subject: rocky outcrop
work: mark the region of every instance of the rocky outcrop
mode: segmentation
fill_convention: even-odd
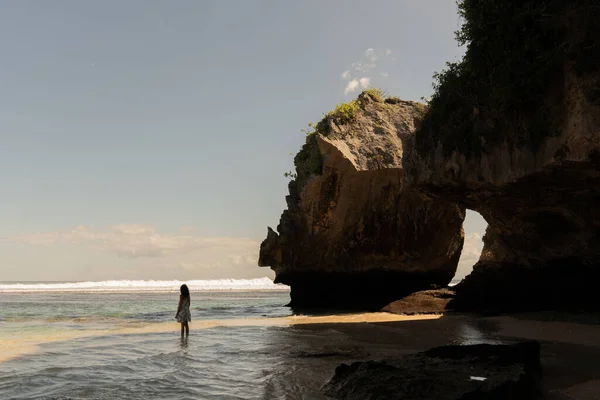
[[[411,140],[415,142],[404,155],[404,183],[426,194],[479,212],[489,224],[485,235],[483,252],[471,275],[456,287],[456,299],[451,302],[451,308],[501,311],[563,307],[571,305],[597,309],[599,303],[594,299],[600,273],[600,129],[600,24],[600,6],[597,1],[540,1],[533,5],[501,1],[491,8],[484,2],[466,0],[461,2],[465,25],[461,33],[468,47],[464,60],[444,73],[422,127]],[[479,26],[489,27],[489,31],[478,31]]]
[[[356,101],[340,106],[321,121],[295,158],[296,176],[289,184],[288,209],[283,212],[276,232],[270,228],[260,250],[259,265],[271,267],[276,273],[276,282],[291,285],[291,305],[298,307],[343,307],[378,308],[413,291],[444,286],[454,277],[463,242],[462,224],[465,210],[446,201],[434,201],[424,195],[404,189],[402,161],[405,148],[404,141],[412,136],[425,111],[423,104],[395,99],[384,100],[377,91],[362,93]]]
[[[447,311],[449,302],[453,300],[455,295],[454,291],[445,287],[444,289],[428,290],[412,293],[401,299],[395,301],[383,307],[381,311],[390,313],[411,315],[416,314],[440,314]]]
[[[336,368],[334,377],[324,385],[323,390],[325,394],[335,398],[348,400],[357,399],[387,399],[484,400],[522,399],[527,400],[540,398],[539,380],[540,376],[540,344],[536,342],[525,342],[512,345],[491,345],[487,344],[460,346],[445,346],[406,356],[395,360],[356,362],[350,365],[343,364]]]

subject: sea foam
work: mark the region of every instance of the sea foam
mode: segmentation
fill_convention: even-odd
[[[123,280],[101,281],[73,282],[31,283],[0,283],[0,293],[31,292],[164,292],[179,291],[179,287],[185,283],[191,291],[240,291],[263,290],[289,290],[288,286],[277,284],[267,277],[252,279],[232,279],[198,280],[181,281],[177,280],[166,281],[146,280]]]

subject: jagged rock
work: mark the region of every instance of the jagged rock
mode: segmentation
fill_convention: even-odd
[[[384,400],[402,399],[437,400],[532,400],[540,398],[539,382],[540,376],[540,344],[536,342],[526,342],[513,345],[492,345],[486,344],[462,346],[445,346],[406,356],[395,360],[356,362],[350,365],[342,364],[336,368],[334,377],[322,387],[324,393],[337,399]]]
[[[435,201],[418,193],[404,190],[402,162],[405,139],[411,136],[425,111],[423,104],[396,99],[386,103],[378,96],[365,92],[359,96],[360,105],[350,119],[345,113],[340,118],[326,117],[318,126],[318,132],[308,137],[307,142],[295,158],[297,178],[289,184],[288,209],[283,212],[277,232],[269,228],[267,237],[261,245],[259,266],[270,266],[276,273],[276,282],[291,285],[291,305],[299,307],[343,307],[378,308],[411,292],[446,285],[454,276],[463,243],[462,223],[465,210],[445,201]]]
[[[463,1],[467,26],[494,26],[494,33],[468,29],[471,40],[463,63],[445,77],[420,130],[409,140],[416,140],[404,155],[404,184],[432,197],[450,201],[480,213],[489,224],[484,237],[484,248],[472,274],[456,287],[456,299],[450,304],[454,309],[500,311],[539,309],[573,306],[597,309],[599,303],[593,299],[600,273],[600,144],[600,74],[598,69],[600,56],[600,6],[597,1],[541,1],[530,7],[530,3],[496,2],[493,8],[482,2]]]

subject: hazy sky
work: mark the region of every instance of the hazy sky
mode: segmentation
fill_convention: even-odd
[[[445,0],[335,1],[169,1],[165,0],[35,1],[0,2],[0,181],[3,187],[0,202],[0,280],[196,279],[273,276],[268,269],[256,267],[258,248],[268,225],[275,227],[286,202],[287,181],[282,172],[292,169],[292,157],[305,139],[300,130],[340,102],[356,96],[363,86],[373,85],[405,99],[417,100],[431,94],[432,74],[462,54],[453,38],[458,22],[454,2]],[[476,259],[485,225],[481,218],[469,218],[465,225],[468,236],[465,258]]]

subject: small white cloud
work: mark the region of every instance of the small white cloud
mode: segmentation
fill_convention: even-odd
[[[344,93],[347,94],[351,92],[357,91],[360,88],[368,88],[370,83],[370,77],[363,77],[359,79],[353,79],[349,81],[345,88]]]
[[[370,78],[368,77],[361,77],[359,81],[360,85],[362,88],[366,88],[368,87],[370,82]]]
[[[372,48],[370,48],[366,50],[365,53],[366,58],[371,61],[375,61],[377,58],[376,53],[375,55],[375,50]]]
[[[347,81],[343,92],[346,94],[357,91],[361,88],[369,88],[371,77],[352,78],[352,74],[356,73],[356,75],[365,75],[375,73],[374,71],[377,67],[376,61],[378,58],[374,48],[369,48],[364,52],[364,57],[360,60],[352,63],[350,70],[346,70],[341,74],[341,78]],[[382,76],[387,77],[387,73],[381,73]]]
[[[393,53],[392,52],[390,49],[388,49],[385,51],[385,55],[389,55]]]
[[[360,84],[359,80],[355,79],[352,79],[352,80],[348,82],[344,90],[344,93],[347,94],[355,91],[359,88]]]
[[[353,62],[352,66],[356,71],[363,72],[368,72],[376,68],[376,64],[374,63],[364,63],[361,61],[359,61],[354,63]]]
[[[382,77],[388,77],[388,73],[386,72],[382,72],[380,73]]]

